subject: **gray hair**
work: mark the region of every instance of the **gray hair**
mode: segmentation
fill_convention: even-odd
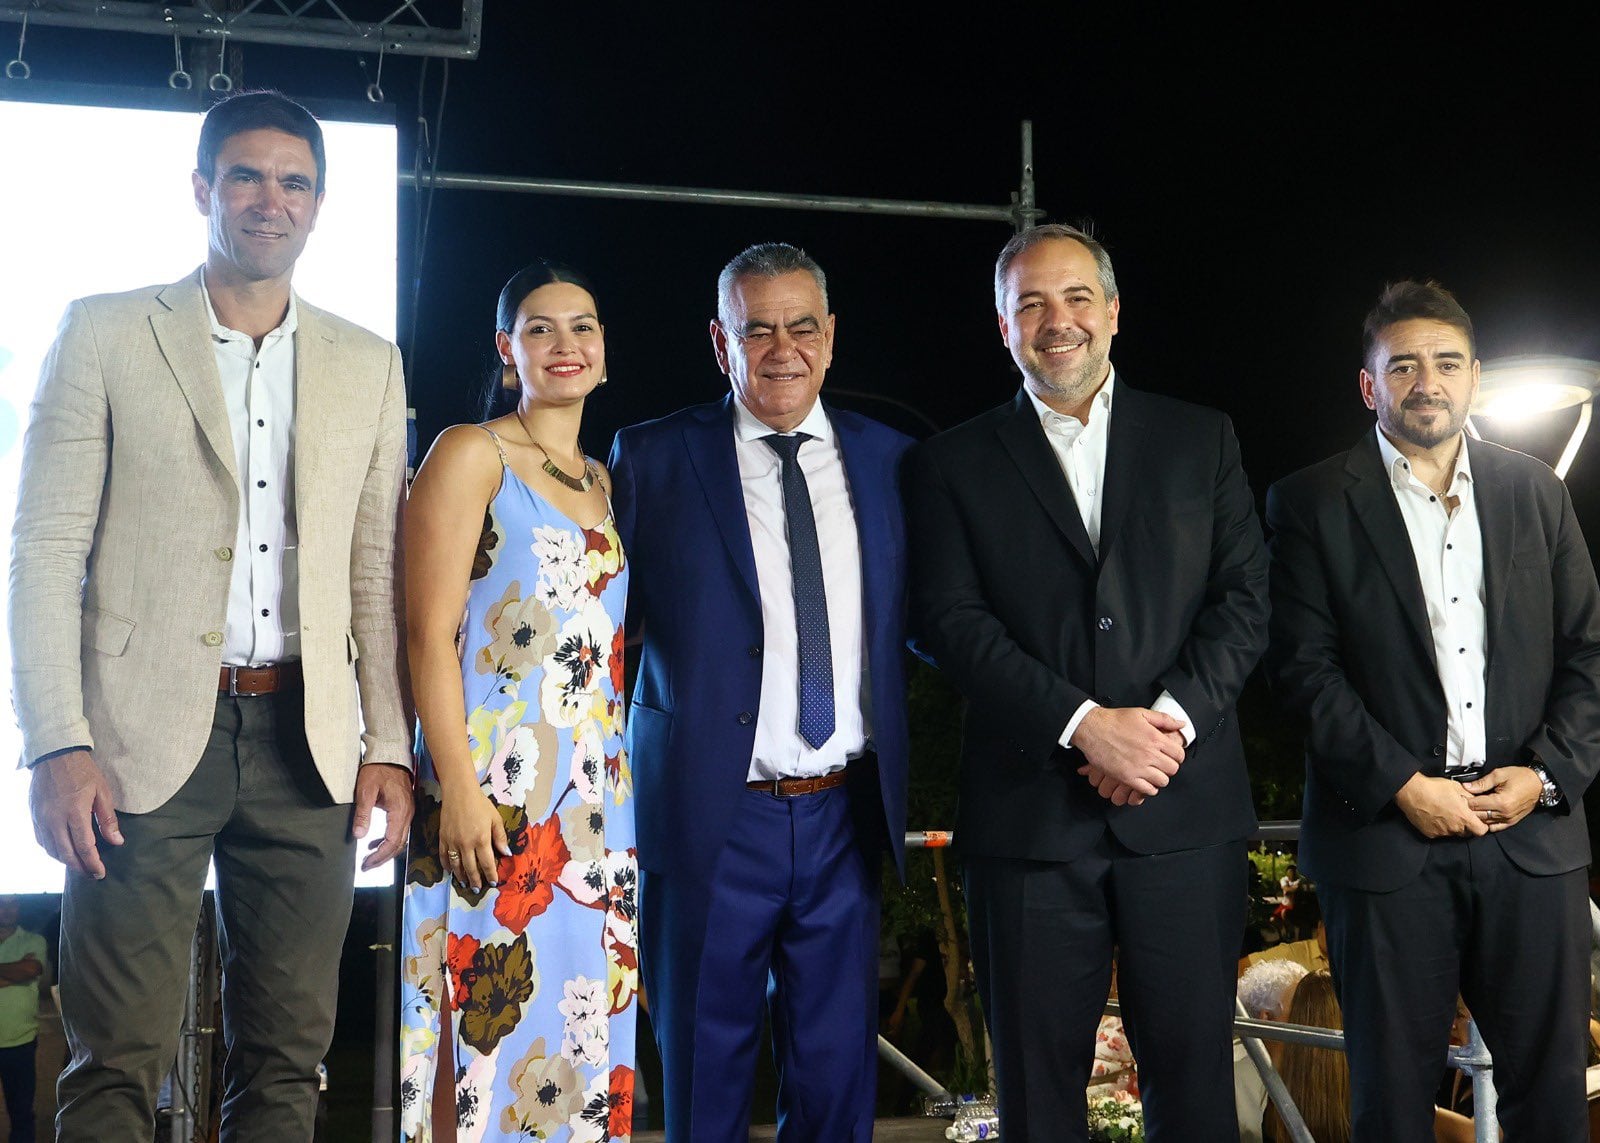
[[[1118,297],[1118,289],[1110,255],[1102,244],[1084,230],[1064,224],[1043,224],[1020,232],[1013,236],[1003,248],[996,261],[994,283],[996,312],[1005,314],[1005,279],[1011,263],[1025,251],[1042,242],[1063,239],[1078,242],[1090,252],[1095,261],[1100,285],[1107,303]]]
[[[743,277],[773,278],[800,271],[811,274],[822,296],[824,314],[816,315],[819,321],[827,314],[828,304],[826,277],[820,265],[802,249],[790,244],[773,242],[751,245],[728,262],[719,275],[717,290],[717,319],[726,329],[731,323],[731,297],[736,282]]]
[[[1293,988],[1309,971],[1297,962],[1282,958],[1257,962],[1250,966],[1240,977],[1237,984],[1237,995],[1251,1017],[1283,1019],[1287,1015],[1292,997]]]

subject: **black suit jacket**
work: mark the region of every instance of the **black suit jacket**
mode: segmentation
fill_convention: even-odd
[[[908,488],[914,621],[920,642],[968,697],[957,831],[965,854],[1068,861],[1088,850],[1107,828],[1127,847],[1143,853],[1170,852],[1245,837],[1256,823],[1233,704],[1266,643],[1267,557],[1230,422],[1218,412],[1131,389],[1118,379],[1110,419],[1099,557],[1094,553],[1068,485],[1026,393],[914,450]],[[1084,758],[1057,743],[1070,716],[1088,697],[1111,706],[1149,706],[1165,688],[1192,718],[1197,736],[1172,784],[1139,807],[1112,807],[1076,771]]]
[[[1429,845],[1392,802],[1395,792],[1416,772],[1439,777],[1444,771],[1447,716],[1414,552],[1373,432],[1351,450],[1281,480],[1268,491],[1268,521],[1273,534],[1270,676],[1288,706],[1310,718],[1300,866],[1316,879],[1373,891],[1396,889],[1420,873]],[[1487,641],[1486,733],[1490,765],[1543,761],[1566,797],[1555,811],[1537,809],[1514,827],[1494,835],[1514,863],[1531,874],[1558,874],[1586,865],[1590,853],[1581,797],[1600,765],[1600,589],[1565,487],[1542,461],[1470,438],[1467,442],[1483,542]]]

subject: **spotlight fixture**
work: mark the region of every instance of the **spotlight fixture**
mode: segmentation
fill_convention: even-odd
[[[1593,399],[1600,390],[1600,362],[1569,357],[1524,355],[1493,360],[1482,364],[1479,389],[1471,414],[1509,424],[1518,423],[1569,408],[1579,408],[1577,423],[1553,471],[1564,480],[1587,432],[1593,413]]]

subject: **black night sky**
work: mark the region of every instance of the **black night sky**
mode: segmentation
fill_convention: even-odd
[[[1356,393],[1360,319],[1386,279],[1430,275],[1456,290],[1477,321],[1483,357],[1535,351],[1600,357],[1600,229],[1594,175],[1600,76],[1587,56],[1600,20],[1532,28],[1522,21],[1281,7],[1249,15],[1056,5],[971,7],[950,18],[901,6],[555,4],[489,0],[480,59],[450,65],[438,159],[441,171],[1003,204],[1019,183],[1019,121],[1034,120],[1039,203],[1053,220],[1090,221],[1115,256],[1124,305],[1113,357],[1127,383],[1218,406],[1234,416],[1254,487],[1344,447],[1371,422]],[[829,385],[893,397],[947,426],[1009,397],[1017,380],[994,330],[990,280],[1006,225],[443,190],[436,193],[415,313],[410,304],[416,194],[401,191],[401,326],[424,445],[443,424],[469,418],[487,368],[494,296],[507,276],[536,253],[572,263],[597,281],[613,382],[591,401],[586,446],[603,457],[614,429],[723,392],[706,337],[718,268],[747,242],[780,238],[806,246],[827,269],[840,332]],[[34,80],[165,86],[172,45],[159,37],[34,26],[27,41]],[[311,100],[361,100],[375,59],[347,52],[238,44],[243,81]],[[418,112],[438,114],[441,64],[431,60],[420,104],[418,59],[390,55],[382,78],[410,158]],[[1600,533],[1600,445],[1589,446],[1570,475],[1582,519]],[[91,154],[63,157],[62,178],[98,177]],[[849,402],[914,432],[925,431],[887,405]],[[459,22],[459,6],[440,0],[438,22]],[[174,194],[187,195],[187,172],[173,173]]]

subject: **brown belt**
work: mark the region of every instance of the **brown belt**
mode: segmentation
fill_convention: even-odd
[[[300,661],[287,661],[283,663],[254,667],[223,665],[220,670],[218,694],[234,697],[255,697],[268,695],[291,689],[299,689],[304,685]]]
[[[846,771],[841,769],[823,776],[814,778],[785,778],[748,782],[747,789],[769,793],[777,797],[790,797],[807,795],[820,792],[843,785],[846,781]]]

